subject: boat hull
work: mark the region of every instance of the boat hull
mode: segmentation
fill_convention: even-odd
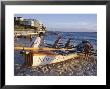
[[[45,52],[46,53],[29,53],[29,54],[25,56],[25,65],[32,66],[37,66],[49,64],[61,62],[69,59],[74,59],[78,56],[77,53],[65,55],[51,54],[49,54]]]

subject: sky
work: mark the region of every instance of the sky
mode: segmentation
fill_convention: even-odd
[[[47,30],[52,31],[57,31],[72,32],[97,32],[97,15],[95,14],[15,14],[16,18],[17,17],[19,16],[24,18],[27,19],[34,19],[38,20],[42,23],[47,27]]]

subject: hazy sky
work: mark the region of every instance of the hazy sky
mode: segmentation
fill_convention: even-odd
[[[24,18],[32,19],[36,19],[43,23],[47,28],[48,30],[55,31],[60,31],[75,32],[96,32],[97,30],[97,15],[95,14],[15,14],[15,16],[20,16]]]

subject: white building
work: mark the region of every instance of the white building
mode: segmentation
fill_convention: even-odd
[[[22,21],[25,20],[21,17],[17,17],[16,20]]]

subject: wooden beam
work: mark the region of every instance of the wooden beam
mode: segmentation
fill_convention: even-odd
[[[59,49],[51,48],[40,48],[28,47],[14,47],[15,50],[23,50],[23,49],[28,51],[29,50],[34,50],[32,51],[37,50],[65,50],[63,51],[68,50],[75,50],[73,49],[69,49],[63,48]]]

